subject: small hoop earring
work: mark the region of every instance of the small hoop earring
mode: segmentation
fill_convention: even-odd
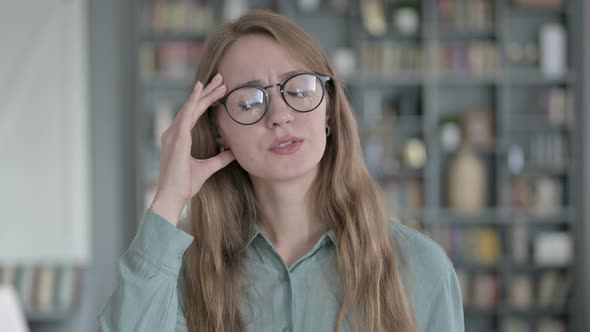
[[[326,136],[329,136],[330,134],[330,128],[327,124],[326,126]]]
[[[224,146],[220,146],[219,149],[219,151],[220,153],[225,151],[225,147]]]

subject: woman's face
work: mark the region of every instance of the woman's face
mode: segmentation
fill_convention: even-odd
[[[238,163],[252,176],[268,180],[290,180],[305,175],[312,174],[316,170],[325,150],[326,142],[326,95],[315,110],[305,113],[298,112],[289,107],[282,98],[279,87],[275,86],[267,89],[270,98],[267,111],[260,121],[251,125],[243,125],[236,122],[228,115],[223,106],[217,107],[216,116],[222,144],[231,149]],[[309,72],[308,68],[296,60],[272,38],[262,35],[249,35],[240,38],[228,49],[220,63],[219,68],[228,92],[239,86],[252,82],[261,87],[282,83],[293,72]],[[280,149],[272,149],[276,144],[276,139],[294,137],[302,142]]]

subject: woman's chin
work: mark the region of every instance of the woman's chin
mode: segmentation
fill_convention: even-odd
[[[276,169],[270,169],[266,168],[265,170],[256,172],[248,172],[253,176],[263,181],[282,182],[293,181],[301,179],[302,180],[314,175],[317,168],[317,166],[311,167],[301,167],[301,165],[298,165],[299,167]]]

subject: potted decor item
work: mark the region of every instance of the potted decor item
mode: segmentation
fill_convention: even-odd
[[[458,152],[449,164],[448,185],[449,203],[451,208],[457,212],[465,214],[475,214],[481,211],[485,206],[487,199],[486,195],[487,191],[487,186],[485,165],[473,149],[465,145]]]
[[[398,32],[404,35],[417,35],[419,32],[420,23],[420,19],[418,5],[415,1],[404,1],[406,2],[397,3],[392,16],[393,24]]]
[[[385,8],[384,3],[380,0],[361,0],[361,9],[362,21],[366,31],[370,34],[374,36],[380,36],[385,34],[387,30],[387,26],[385,14]]]

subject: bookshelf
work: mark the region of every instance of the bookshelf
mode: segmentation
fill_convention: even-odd
[[[61,263],[20,264],[3,264],[0,268],[0,285],[13,285],[18,295],[24,313],[28,322],[59,322],[70,318],[78,309],[81,303],[83,282],[87,270],[85,266]]]
[[[574,179],[581,174],[577,155],[580,133],[574,123],[579,116],[576,92],[580,85],[573,30],[582,20],[577,11],[580,0],[544,1],[558,6],[533,6],[534,0],[431,0],[375,1],[382,6],[373,8],[364,0],[305,1],[279,1],[250,1],[250,6],[271,8],[292,18],[314,36],[333,59],[347,86],[347,92],[357,112],[366,161],[370,170],[383,187],[390,215],[434,238],[452,259],[463,287],[466,331],[573,331],[570,318],[577,313],[571,296],[578,257],[572,250],[574,234],[582,221],[574,195],[579,189]],[[175,76],[175,71],[191,70],[194,66],[188,59],[195,55],[210,27],[172,29],[161,22],[174,17],[175,7],[159,8],[160,13],[147,20],[151,2],[140,2],[138,9],[141,25],[139,36],[140,81],[138,122],[142,127],[137,142],[139,159],[144,168],[139,174],[138,209],[140,216],[153,196],[158,168],[157,133],[165,127],[188,93],[192,77]],[[546,64],[540,34],[548,28],[556,28],[565,34],[565,69],[557,72]],[[193,2],[194,11],[204,5],[211,24],[222,22],[225,12],[224,2],[179,1],[183,4]],[[165,43],[178,43],[169,50]],[[158,64],[156,58],[171,59]]]

